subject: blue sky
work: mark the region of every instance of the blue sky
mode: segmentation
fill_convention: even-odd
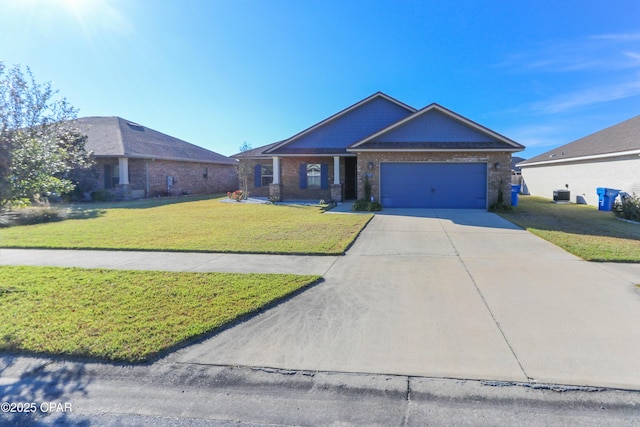
[[[521,156],[527,158],[640,114],[640,0],[431,1],[228,0],[0,0],[0,62],[30,66],[38,82],[49,81],[80,111],[79,116],[119,116],[226,155],[234,154],[245,140],[255,148],[288,137],[379,90],[418,109],[434,101],[527,146]]]

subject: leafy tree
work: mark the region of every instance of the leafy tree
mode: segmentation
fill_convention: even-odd
[[[58,97],[58,91],[53,89],[50,82],[42,84],[37,83],[30,69],[26,66],[26,74],[18,64],[9,69],[0,61],[0,207],[13,199],[27,198],[35,200],[50,193],[64,194],[73,190],[75,184],[67,177],[73,168],[89,168],[92,163],[91,156],[85,151],[86,135],[71,127],[66,121],[76,118],[77,110],[69,104],[65,98]]]
[[[250,150],[252,149],[252,145],[244,141],[242,145],[239,147],[239,151],[241,152],[245,152]]]

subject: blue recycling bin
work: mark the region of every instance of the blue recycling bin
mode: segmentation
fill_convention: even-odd
[[[596,191],[599,197],[599,201],[598,208],[601,211],[611,211],[615,200],[621,190],[609,188],[601,187],[597,187]]]
[[[514,206],[518,206],[518,200],[519,194],[521,190],[521,185],[517,184],[512,184],[511,187],[511,205]]]

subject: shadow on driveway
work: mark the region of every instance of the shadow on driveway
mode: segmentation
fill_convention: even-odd
[[[380,212],[376,212],[376,215],[383,216],[394,216],[424,218],[430,218],[447,220],[454,224],[464,226],[519,230],[521,228],[493,213],[479,209],[418,209],[388,208]]]

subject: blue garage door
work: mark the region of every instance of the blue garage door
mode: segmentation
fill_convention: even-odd
[[[391,208],[453,208],[486,209],[487,187],[487,163],[382,163],[380,180],[381,188],[381,201],[384,207]]]

